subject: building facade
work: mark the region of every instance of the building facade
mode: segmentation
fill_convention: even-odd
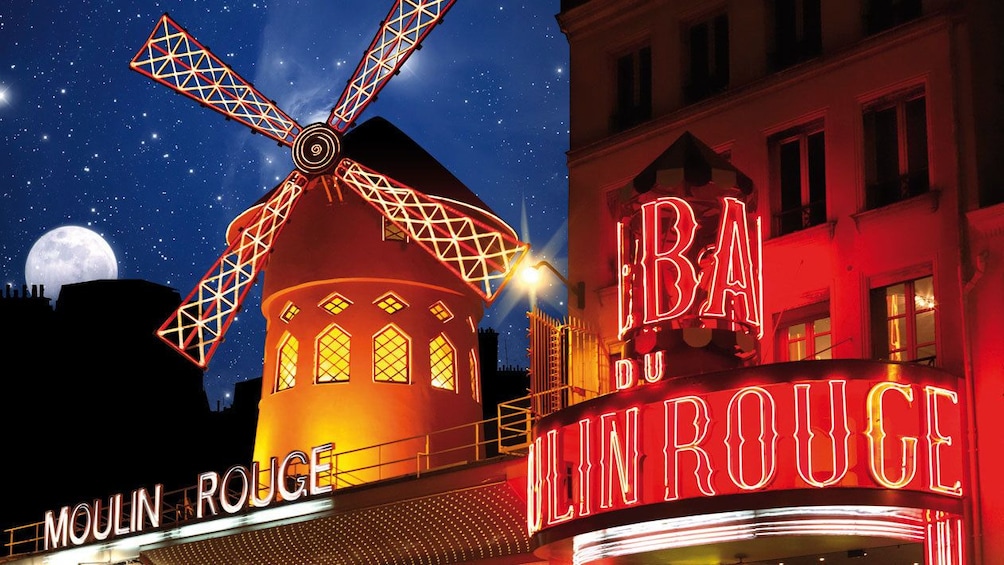
[[[996,334],[996,316],[1004,307],[1004,195],[996,182],[1004,166],[995,151],[1004,144],[1002,6],[994,0],[563,0],[558,18],[570,51],[569,291],[583,293],[564,321],[531,312],[531,395],[522,403],[502,403],[497,412],[498,442],[491,451],[473,441],[454,446],[468,456],[436,468],[418,451],[414,468],[345,488],[331,453],[298,451],[293,461],[306,468],[266,501],[253,499],[253,472],[243,467],[201,477],[197,489],[177,496],[133,492],[130,510],[67,507],[68,525],[96,514],[93,527],[65,526],[62,545],[11,558],[12,563],[55,562],[76,550],[90,549],[91,561],[152,564],[285,563],[856,563],[994,564],[1004,562],[1004,491],[993,481],[1000,458],[995,431],[1003,426],[1004,344]],[[112,519],[121,539],[98,541]],[[54,540],[44,528],[23,544]],[[141,512],[158,500],[160,513]]]
[[[941,482],[936,455],[926,463],[933,478],[913,474],[913,432],[900,429],[903,450],[876,449],[875,427],[848,425],[851,457],[863,464],[869,453],[897,458],[895,468],[848,471],[855,479],[825,486],[853,486],[836,497],[848,506],[861,494],[892,501],[912,490],[949,493],[951,510],[928,498],[904,501],[908,508],[956,513],[952,540],[915,542],[917,559],[935,563],[994,563],[1004,559],[1000,517],[993,511],[1004,494],[991,478],[999,458],[991,431],[1000,426],[1001,344],[995,337],[995,314],[1001,307],[1004,195],[998,184],[1002,118],[1000,4],[993,2],[859,0],[647,1],[600,2],[568,0],[558,17],[570,45],[571,115],[569,166],[569,281],[585,281],[587,304],[577,315],[598,329],[610,368],[620,359],[643,359],[642,351],[665,353],[663,376],[692,375],[675,388],[663,382],[667,395],[633,399],[643,408],[658,399],[677,407],[681,390],[731,390],[741,437],[744,398],[756,397],[762,408],[756,422],[777,421],[772,454],[754,454],[748,462],[766,466],[752,477],[727,469],[741,494],[727,502],[711,504],[717,483],[707,483],[684,510],[667,503],[645,513],[645,519],[679,517],[705,505],[708,509],[762,512],[798,502],[820,508],[823,478],[808,472],[776,496],[764,496],[786,480],[764,462],[785,466],[784,452],[798,437],[784,439],[783,406],[767,385],[836,386],[910,382],[947,396],[960,426],[949,442],[961,464],[950,487]],[[709,362],[707,307],[689,319],[671,311],[688,280],[713,285],[722,279],[697,258],[681,260],[687,214],[677,211],[653,212],[663,223],[652,229],[677,243],[641,243],[628,228],[644,209],[686,200],[702,224],[695,186],[733,185],[720,174],[730,172],[706,153],[716,153],[753,182],[746,203],[750,225],[759,220],[760,250],[750,256],[762,277],[761,317],[744,331],[761,336],[752,350],[735,343],[731,361]],[[786,533],[789,550],[739,543],[748,529],[718,558],[725,562],[789,559],[821,552],[828,542],[797,543]],[[541,537],[550,541],[581,532],[544,505]],[[742,285],[759,282],[736,271],[723,291],[734,307],[755,294]],[[921,448],[934,455],[944,444],[929,420],[914,428]],[[880,540],[830,533],[831,541],[855,554],[861,545],[883,546]],[[677,140],[693,135],[704,145],[704,159],[681,158]],[[679,427],[665,449],[678,455],[692,447]],[[682,456],[700,484],[702,455],[694,449]],[[673,546],[723,545],[674,534],[666,533]],[[653,348],[633,328],[647,325],[662,336]],[[624,282],[633,275],[670,289],[634,288]],[[714,402],[694,392],[708,403],[707,437],[715,434]],[[905,406],[923,406],[924,398],[903,389]],[[891,397],[874,391],[867,397],[888,409]],[[609,519],[606,528],[639,523],[639,519]],[[674,347],[670,332],[679,330],[687,347]],[[842,468],[839,455],[816,470]],[[687,497],[668,488],[663,502]],[[634,506],[633,492],[611,489]],[[578,421],[574,416],[555,423],[554,430]],[[851,389],[843,398],[855,419]],[[733,253],[729,265],[743,265],[743,255]],[[859,417],[874,419],[876,411],[868,408]],[[617,500],[597,499],[616,511]],[[722,461],[714,480],[727,475]]]

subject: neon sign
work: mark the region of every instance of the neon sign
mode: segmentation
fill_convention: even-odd
[[[786,382],[758,367],[759,379],[744,379],[740,385],[717,389],[706,380],[683,385],[673,381],[639,387],[581,404],[542,420],[528,455],[528,529],[530,533],[585,516],[649,504],[751,492],[848,487],[910,491],[948,496],[955,500],[962,496],[962,418],[954,380],[941,378],[922,383],[902,378],[914,368],[898,367],[897,381],[883,380],[888,364],[864,361],[861,365],[871,377],[849,378],[844,371],[825,370],[845,363],[816,362],[786,364],[806,371],[804,375]]]
[[[268,469],[261,469],[259,462],[253,462],[250,469],[239,465],[231,467],[222,477],[216,471],[199,474],[195,504],[195,518],[200,519],[214,517],[220,513],[233,514],[248,508],[263,508],[279,500],[292,501],[304,496],[327,493],[333,489],[329,479],[326,485],[323,477],[332,473],[331,465],[324,455],[332,453],[334,445],[330,443],[311,448],[310,454],[297,450],[290,452],[280,463],[276,457],[271,457]],[[111,495],[106,504],[103,500],[62,507],[58,512],[46,511],[44,522],[44,542],[46,550],[84,544],[161,527],[162,510],[165,506],[163,485],[157,485],[152,494],[146,488],[131,492],[129,504],[124,504],[122,494]],[[267,485],[261,485],[256,478],[267,472],[269,478]],[[305,469],[307,474],[301,476],[298,472]]]
[[[750,227],[745,203],[733,197],[720,197],[719,224],[712,241],[707,227],[701,226],[692,204],[678,197],[662,197],[641,205],[640,212],[628,221],[618,223],[619,299],[619,333],[622,340],[631,331],[647,326],[667,323],[681,327],[721,327],[734,330],[741,329],[761,338],[763,323],[763,305],[761,271],[762,234],[759,218]]]

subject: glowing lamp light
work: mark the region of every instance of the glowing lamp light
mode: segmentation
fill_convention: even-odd
[[[541,269],[546,268],[552,272],[566,287],[572,295],[576,296],[576,301],[577,308],[581,310],[585,308],[585,281],[580,281],[573,284],[551,264],[545,260],[541,260],[533,265],[524,267],[520,272],[520,278],[527,286],[534,287],[540,283],[541,277]]]

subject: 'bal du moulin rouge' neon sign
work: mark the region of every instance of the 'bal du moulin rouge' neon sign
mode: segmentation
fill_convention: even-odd
[[[641,210],[631,221],[618,224],[619,282],[619,326],[621,340],[638,328],[667,324],[678,327],[716,327],[747,332],[757,337],[761,336],[763,326],[761,264],[762,237],[759,219],[753,221],[752,232],[744,202],[732,197],[722,197],[717,236],[712,244],[697,246],[698,236],[711,227],[700,225],[693,206],[680,197],[662,197],[641,205]]]

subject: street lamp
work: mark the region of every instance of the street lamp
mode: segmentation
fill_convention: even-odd
[[[560,273],[554,266],[545,260],[540,260],[534,265],[524,267],[521,273],[521,277],[526,284],[535,285],[540,281],[540,271],[541,267],[546,267],[564,284],[571,294],[576,296],[578,309],[582,311],[585,307],[585,285],[584,281],[580,281],[574,284],[570,283],[567,278]]]

